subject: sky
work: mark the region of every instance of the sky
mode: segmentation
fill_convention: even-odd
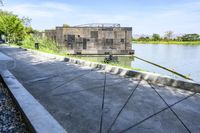
[[[133,34],[151,34],[155,33],[164,34],[165,32],[170,30],[177,34],[192,33],[196,33],[200,34],[200,0],[55,0],[4,0],[4,5],[3,10],[11,11],[21,17],[26,16],[32,19],[31,23],[32,27],[39,30],[50,29],[54,28],[56,26],[61,26],[64,24],[68,24],[74,26],[82,24],[95,23],[119,23],[123,26],[133,27]]]

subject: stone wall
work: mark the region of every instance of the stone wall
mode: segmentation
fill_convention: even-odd
[[[130,27],[56,27],[56,29],[54,30],[45,30],[45,36],[51,39],[56,41],[59,44],[64,47],[67,47],[69,53],[74,54],[125,54],[129,54],[133,53],[132,46],[132,28]]]

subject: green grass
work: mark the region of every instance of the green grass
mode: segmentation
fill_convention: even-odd
[[[200,41],[139,41],[135,40],[137,41],[133,41],[133,43],[142,44],[170,44],[168,45],[172,44],[185,45],[200,45]]]
[[[35,48],[35,44],[36,42],[39,43],[39,47],[38,51],[40,51],[52,54],[61,55],[66,56],[67,55],[66,48],[59,48],[57,43],[56,43],[53,41],[46,38],[40,38],[36,36],[35,37],[31,36],[27,36],[22,42],[20,45],[17,45],[22,47],[24,48],[36,50]]]

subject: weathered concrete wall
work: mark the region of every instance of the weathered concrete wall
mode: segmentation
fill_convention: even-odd
[[[45,36],[45,32],[37,32],[39,33],[35,34],[41,38],[44,38]]]
[[[56,41],[56,39],[57,35],[56,30],[45,30],[45,36],[50,39]]]
[[[74,54],[78,53],[85,54],[104,54],[108,53],[117,54],[128,54],[133,53],[131,39],[132,41],[132,28],[130,27],[56,27],[56,29],[54,30],[45,30],[45,35],[49,38],[53,40],[56,40],[61,46],[66,47],[67,47],[69,53]]]

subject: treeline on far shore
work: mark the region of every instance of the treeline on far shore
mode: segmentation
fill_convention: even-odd
[[[191,34],[186,34],[179,36],[174,37],[174,35],[172,31],[167,31],[164,36],[165,37],[162,37],[158,34],[154,34],[151,36],[142,36],[138,38],[133,38],[133,42],[137,43],[152,44],[177,44],[194,45],[200,45],[200,35],[195,33]]]

